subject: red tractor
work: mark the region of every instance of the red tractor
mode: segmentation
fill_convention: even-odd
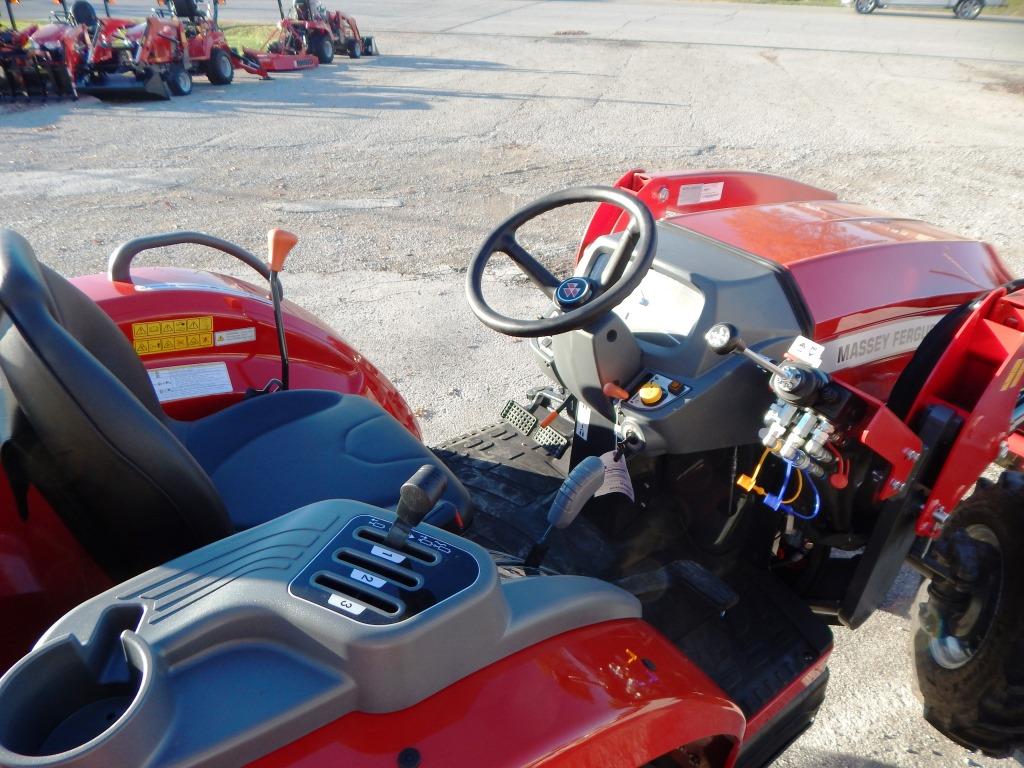
[[[0,496],[0,602],[5,618],[0,686],[0,765],[12,768],[111,766],[710,766],[765,766],[807,728],[825,696],[833,625],[859,626],[877,608],[904,562],[924,573],[915,638],[918,675],[927,719],[955,742],[996,756],[1024,745],[1024,488],[1021,390],[1024,383],[1024,292],[991,247],[782,178],[730,171],[653,174],[635,171],[609,186],[555,192],[512,214],[488,236],[466,272],[468,303],[484,325],[528,342],[551,383],[501,407],[501,421],[426,449],[409,406],[381,372],[316,319],[284,299],[280,275],[296,237],[274,229],[266,262],[242,247],[201,233],[177,232],[129,240],[111,253],[107,274],[67,280],[39,262],[26,239],[0,232],[0,364],[4,409]],[[577,203],[598,204],[573,264],[558,278],[517,239],[520,228],[548,211]],[[184,242],[226,251],[259,273],[265,285],[184,269],[132,267],[138,254]],[[541,316],[513,317],[494,307],[483,289],[486,266],[498,255],[510,258],[546,298]],[[994,482],[982,476],[994,460],[1009,468]]]
[[[293,71],[314,68],[323,63],[330,63],[333,59],[333,49],[328,38],[329,32],[326,26],[319,24],[312,24],[286,16],[281,0],[277,0],[280,17],[278,25],[260,50],[246,49],[245,54],[258,62],[266,71]]]
[[[45,99],[50,95],[77,97],[77,93],[66,62],[66,49],[62,40],[51,46],[41,45],[37,39],[39,28],[36,24],[19,31],[14,17],[12,5],[17,4],[18,0],[5,0],[10,27],[5,29],[0,19],[0,99],[30,98],[35,94]]]
[[[242,69],[248,73],[257,75],[266,81],[271,78],[256,58],[246,53],[240,53],[228,45],[226,37],[218,24],[218,8],[225,0],[209,0],[205,12],[200,9],[196,0],[158,0],[159,4],[167,6],[167,15],[177,20],[182,24],[188,44],[188,58],[191,75],[203,74],[213,84],[224,85],[232,83],[235,69]],[[165,16],[163,10],[157,10],[157,16]]]
[[[374,36],[362,36],[354,18],[340,11],[328,11],[316,0],[295,0],[294,11],[296,18],[319,30],[319,34],[328,35],[333,45],[333,54],[344,54],[357,59],[364,55],[375,56],[379,53]],[[325,63],[321,57],[321,63]]]
[[[60,0],[62,13],[54,15],[54,22],[39,29],[32,38],[40,47],[51,52],[62,51],[64,63],[78,92],[105,98],[148,98],[169,99],[172,95],[188,95],[192,88],[191,68],[184,25],[177,19],[153,15],[138,23],[128,19],[99,17],[89,0],[76,0],[68,9],[65,0]]]

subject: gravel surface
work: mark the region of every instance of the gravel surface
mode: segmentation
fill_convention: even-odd
[[[464,266],[491,227],[512,210],[545,192],[572,184],[610,183],[626,169],[739,168],[781,174],[837,191],[842,197],[927,221],[992,243],[1019,274],[1024,261],[1024,98],[1019,68],[993,61],[612,40],[567,35],[519,38],[495,34],[427,34],[412,29],[380,38],[384,56],[260,82],[243,74],[227,89],[198,82],[192,96],[163,103],[105,105],[85,98],[78,103],[1,110],[3,223],[27,235],[41,258],[68,275],[101,271],[112,246],[131,236],[176,228],[201,229],[259,250],[267,227],[285,226],[301,236],[285,276],[288,295],[338,328],[395,381],[419,415],[429,442],[494,418],[500,403],[540,380],[524,345],[488,332],[471,316],[463,301]],[[781,766],[991,766],[1005,764],[968,754],[933,732],[921,719],[911,686],[908,609],[917,582],[907,574],[894,589],[888,604],[857,633],[837,631],[830,696],[815,726],[777,762]],[[536,251],[565,272],[583,214],[542,225],[533,232]],[[227,260],[179,248],[162,254],[162,261],[244,274]],[[529,292],[513,269],[493,274],[490,288],[514,305],[529,302]]]

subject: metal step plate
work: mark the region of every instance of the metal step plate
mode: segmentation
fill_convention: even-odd
[[[538,423],[538,419],[525,408],[513,400],[509,400],[501,411],[501,418],[519,431],[525,436],[530,436],[533,431],[537,428]]]
[[[561,458],[569,445],[569,439],[550,427],[541,427],[530,437],[539,445],[545,448],[549,454],[555,458]]]

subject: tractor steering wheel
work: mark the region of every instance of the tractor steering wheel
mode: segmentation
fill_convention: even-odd
[[[522,208],[496,227],[483,244],[468,268],[466,289],[469,306],[484,325],[503,334],[518,337],[538,337],[562,333],[584,327],[613,309],[637,287],[652,265],[656,252],[656,231],[653,218],[646,205],[630,193],[603,185],[567,189],[550,194]],[[619,243],[598,278],[576,276],[560,281],[516,240],[516,234],[523,225],[549,211],[569,205],[587,202],[607,203],[629,213],[630,221]],[[487,265],[496,253],[506,254],[547,297],[553,300],[560,313],[553,316],[530,320],[509,317],[494,310],[483,297],[482,278]]]

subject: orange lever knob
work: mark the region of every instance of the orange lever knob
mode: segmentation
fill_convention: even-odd
[[[614,383],[610,382],[603,385],[602,391],[609,398],[621,400],[628,400],[630,396],[626,390]]]
[[[283,270],[286,258],[290,251],[298,243],[298,237],[294,234],[282,229],[275,228],[268,231],[268,248],[270,259],[270,267],[271,271],[279,273]]]

